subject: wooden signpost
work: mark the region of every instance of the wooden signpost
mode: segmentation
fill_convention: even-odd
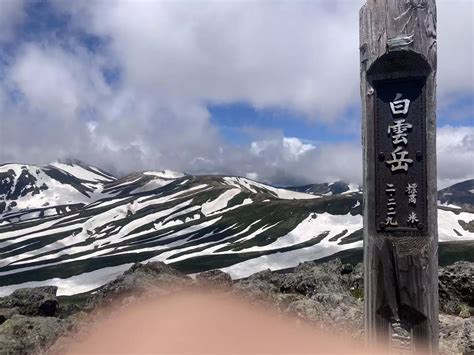
[[[438,351],[438,304],[437,269],[438,261],[436,163],[436,61],[437,57],[436,36],[436,0],[368,0],[360,12],[360,48],[364,167],[364,239],[366,336],[369,343],[388,345],[396,352]]]

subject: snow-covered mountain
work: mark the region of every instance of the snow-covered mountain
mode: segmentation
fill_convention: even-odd
[[[57,162],[43,167],[32,165],[6,164],[0,166],[0,216],[9,213],[11,216],[14,212],[41,209],[45,207],[56,207],[61,210],[71,205],[67,210],[74,206],[87,204],[99,197],[105,183],[116,180],[116,178],[96,168],[84,165],[60,163]],[[49,208],[51,214],[55,209]]]
[[[102,199],[149,191],[163,186],[178,178],[186,175],[168,170],[162,171],[137,173],[118,179],[102,170],[78,161],[64,163],[56,162],[46,166],[7,164],[0,166],[0,222],[17,222],[35,218],[54,215],[72,211],[77,211],[86,205]]]
[[[269,268],[280,269],[292,267],[303,261],[325,258],[362,247],[362,193],[357,188],[312,194],[273,187],[241,177],[219,176],[194,176],[167,171],[138,173],[119,179],[104,173],[107,180],[87,178],[69,169],[69,175],[82,181],[80,186],[87,186],[96,193],[87,193],[91,199],[74,209],[65,210],[59,214],[40,214],[32,217],[31,212],[18,211],[15,221],[8,215],[0,221],[0,295],[19,287],[57,284],[60,294],[72,294],[91,290],[102,285],[127,269],[132,263],[153,260],[163,261],[184,272],[192,273],[219,268],[238,278]],[[441,241],[474,242],[473,214],[470,210],[443,206],[439,211],[439,235]],[[48,190],[39,190],[33,197]],[[39,210],[50,208],[42,206]]]
[[[453,205],[465,208],[474,210],[474,179],[470,179],[453,185],[444,189],[440,190],[438,194],[438,198],[441,204],[448,205]]]
[[[336,181],[331,183],[324,183],[314,184],[292,187],[286,187],[286,189],[294,191],[302,192],[310,194],[317,195],[329,196],[339,194],[345,194],[355,192],[362,192],[361,188],[357,184],[349,183],[342,181]]]

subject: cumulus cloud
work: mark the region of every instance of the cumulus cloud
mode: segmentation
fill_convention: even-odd
[[[357,100],[358,90],[358,11],[361,1],[311,2],[269,2],[265,1],[237,2],[210,1],[204,2],[141,2],[123,1],[117,2],[97,1],[85,8],[81,2],[75,7],[66,9],[63,2],[56,3],[65,11],[72,11],[86,31],[110,38],[110,50],[121,62],[128,85],[132,85],[139,90],[154,90],[155,95],[171,100],[203,101],[219,103],[245,101],[258,108],[279,107],[303,112],[310,117],[320,119],[334,118]]]
[[[474,26],[473,22],[474,6],[474,2],[467,0],[443,0],[437,1],[438,23],[438,84],[439,96],[442,104],[453,98],[452,96],[458,94],[474,94]]]
[[[278,133],[256,138],[248,145],[235,146],[226,142],[210,119],[208,105],[243,102],[257,109],[279,109],[330,125],[338,125],[350,108],[356,112],[359,101],[358,10],[364,1],[273,2],[265,1],[240,2],[208,1],[204,2],[186,1],[74,1],[50,0],[51,11],[69,21],[61,35],[53,33],[38,34],[34,41],[15,35],[15,29],[28,20],[22,1],[3,0],[0,15],[0,43],[7,42],[14,48],[0,66],[0,162],[14,161],[44,163],[60,158],[75,157],[121,174],[131,171],[166,168],[195,173],[215,173],[243,175],[281,185],[341,179],[361,182],[361,150],[358,142],[316,144]],[[457,39],[473,35],[470,31],[469,1],[439,1],[439,53],[440,101],[446,106],[456,102],[457,95],[472,95],[472,40],[465,42]],[[91,36],[98,43],[91,46],[82,39]],[[457,63],[448,57],[447,53],[456,53]],[[459,31],[467,35],[450,40]]]
[[[437,130],[437,144],[438,176],[438,182],[440,189],[459,181],[474,178],[474,127],[459,127],[445,126]]]
[[[274,158],[280,158],[286,161],[297,161],[308,152],[317,148],[313,145],[304,143],[299,139],[295,137],[284,137],[281,139],[275,139],[259,141],[255,141],[250,144],[250,153],[259,157],[263,156],[267,158],[270,153],[276,157]]]
[[[362,183],[362,156],[360,144],[343,143],[333,144],[326,143],[319,146],[303,142],[299,139],[294,137],[275,137],[271,139],[251,142],[248,155],[246,154],[244,160],[251,171],[246,171],[245,176],[262,181],[283,186],[288,186],[296,184],[302,185],[317,182],[332,182],[338,180],[358,183]]]
[[[25,16],[23,4],[23,0],[2,0],[1,4],[0,19],[0,43],[6,41],[10,40],[13,35],[15,31],[15,27],[19,25],[23,20]]]
[[[16,60],[9,69],[6,79],[9,85],[20,93],[25,102],[32,111],[38,115],[56,115],[60,119],[68,120],[79,118],[85,109],[90,108],[100,107],[101,98],[110,93],[109,89],[96,62],[97,59],[79,48],[73,51],[66,51],[55,45],[41,45],[27,44],[19,49]]]

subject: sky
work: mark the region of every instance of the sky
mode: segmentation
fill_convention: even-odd
[[[73,157],[121,176],[133,171],[170,169],[195,174],[233,174],[281,186],[341,180],[359,183],[363,180],[360,135],[361,120],[359,87],[358,12],[363,0],[249,1],[58,0],[0,0],[0,163],[16,162],[42,165]],[[472,0],[438,0],[438,90],[437,94],[438,144],[438,185],[442,187],[474,177],[474,6]]]

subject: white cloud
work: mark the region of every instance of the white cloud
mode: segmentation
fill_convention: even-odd
[[[141,2],[123,1],[117,2],[97,1],[85,8],[83,3],[78,2],[75,15],[88,11],[91,21],[86,23],[81,16],[80,21],[87,30],[111,38],[111,51],[123,66],[129,84],[143,90],[154,90],[157,96],[173,99],[224,103],[246,101],[258,108],[277,107],[299,111],[314,119],[323,120],[334,120],[350,106],[359,106],[358,11],[364,0],[348,1],[284,2],[253,1],[249,2],[226,2],[218,1],[196,2]],[[469,0],[439,0],[438,5],[438,62],[439,96],[441,106],[448,105],[454,95],[461,93],[474,95],[474,53],[473,2]]]
[[[249,149],[250,153],[246,159],[254,169],[260,180],[280,185],[305,184],[316,182],[336,181],[341,179],[350,182],[361,183],[361,166],[362,166],[360,145],[344,143],[338,144],[323,144],[317,147],[311,144],[306,144],[294,137],[274,137],[276,138],[252,142]]]
[[[286,161],[297,161],[308,152],[316,148],[313,144],[304,143],[299,139],[295,137],[279,137],[270,139],[251,142],[249,151],[252,155],[259,156],[268,156],[270,154],[276,158]]]
[[[1,0],[0,21],[0,43],[11,39],[15,31],[15,27],[21,23],[25,16],[24,9],[23,4],[24,6],[23,0]]]
[[[291,160],[297,161],[302,156],[308,152],[317,148],[311,144],[305,144],[299,139],[295,137],[285,137],[283,140],[283,145],[285,149],[287,157]]]
[[[474,2],[470,0],[437,0],[438,26],[438,82],[439,98],[443,104],[457,94],[469,94],[474,95],[474,24],[473,20],[474,12]]]
[[[438,179],[439,189],[460,181],[474,178],[474,127],[458,127],[446,126],[438,129],[437,134],[437,149],[438,171]]]
[[[10,88],[20,93],[33,112],[49,115],[53,114],[62,119],[74,119],[81,115],[80,110],[100,106],[101,99],[106,95],[110,94],[109,89],[101,73],[96,57],[90,55],[79,47],[75,52],[66,51],[59,46],[35,44],[27,44],[19,49],[17,59],[9,69],[6,80]]]
[[[140,91],[152,91],[156,97],[174,102],[204,102],[224,103],[240,101],[248,102],[258,108],[277,107],[299,111],[318,119],[332,119],[343,112],[347,106],[358,102],[358,9],[361,1],[315,2],[269,2],[265,1],[237,2],[210,1],[206,2],[134,2],[130,1],[110,2],[95,1],[86,10],[81,6],[75,9],[75,14],[87,11],[90,16],[90,22],[81,22],[85,29],[111,39],[111,51],[121,64],[127,84]]]
[[[253,176],[276,184],[306,183],[342,179],[359,183],[361,179],[361,150],[359,144],[313,144],[279,134],[256,138],[249,146],[234,147],[226,143],[210,120],[207,105],[243,102],[260,109],[276,109],[303,114],[309,119],[336,125],[348,119],[341,116],[349,109],[359,106],[358,10],[364,1],[271,2],[267,1],[238,2],[210,1],[206,2],[118,1],[69,2],[54,0],[55,9],[72,15],[73,26],[63,35],[70,35],[80,30],[101,38],[101,45],[91,51],[75,38],[56,38],[53,34],[43,41],[25,43],[19,37],[14,53],[0,72],[3,80],[0,84],[0,162],[15,161],[45,163],[64,157],[76,157],[117,172],[166,168],[194,173],[224,173]],[[471,2],[459,0],[439,1],[439,96],[442,107],[457,101],[459,95],[472,95],[473,70]],[[23,2],[3,0],[0,15],[0,41],[12,38],[15,29],[24,19]],[[466,176],[461,163],[445,171],[453,162],[441,157],[439,170],[444,180]],[[118,74],[112,82],[102,74],[111,68]],[[457,150],[445,148],[452,153]]]
[[[314,145],[304,143],[299,139],[295,137],[283,137],[279,138],[276,138],[251,142],[249,152],[256,156],[264,156],[268,157],[270,154],[276,158],[285,160],[286,161],[297,161],[307,153],[316,148]]]
[[[252,180],[257,181],[259,180],[259,175],[255,172],[250,172],[246,174],[245,173],[245,177]]]

